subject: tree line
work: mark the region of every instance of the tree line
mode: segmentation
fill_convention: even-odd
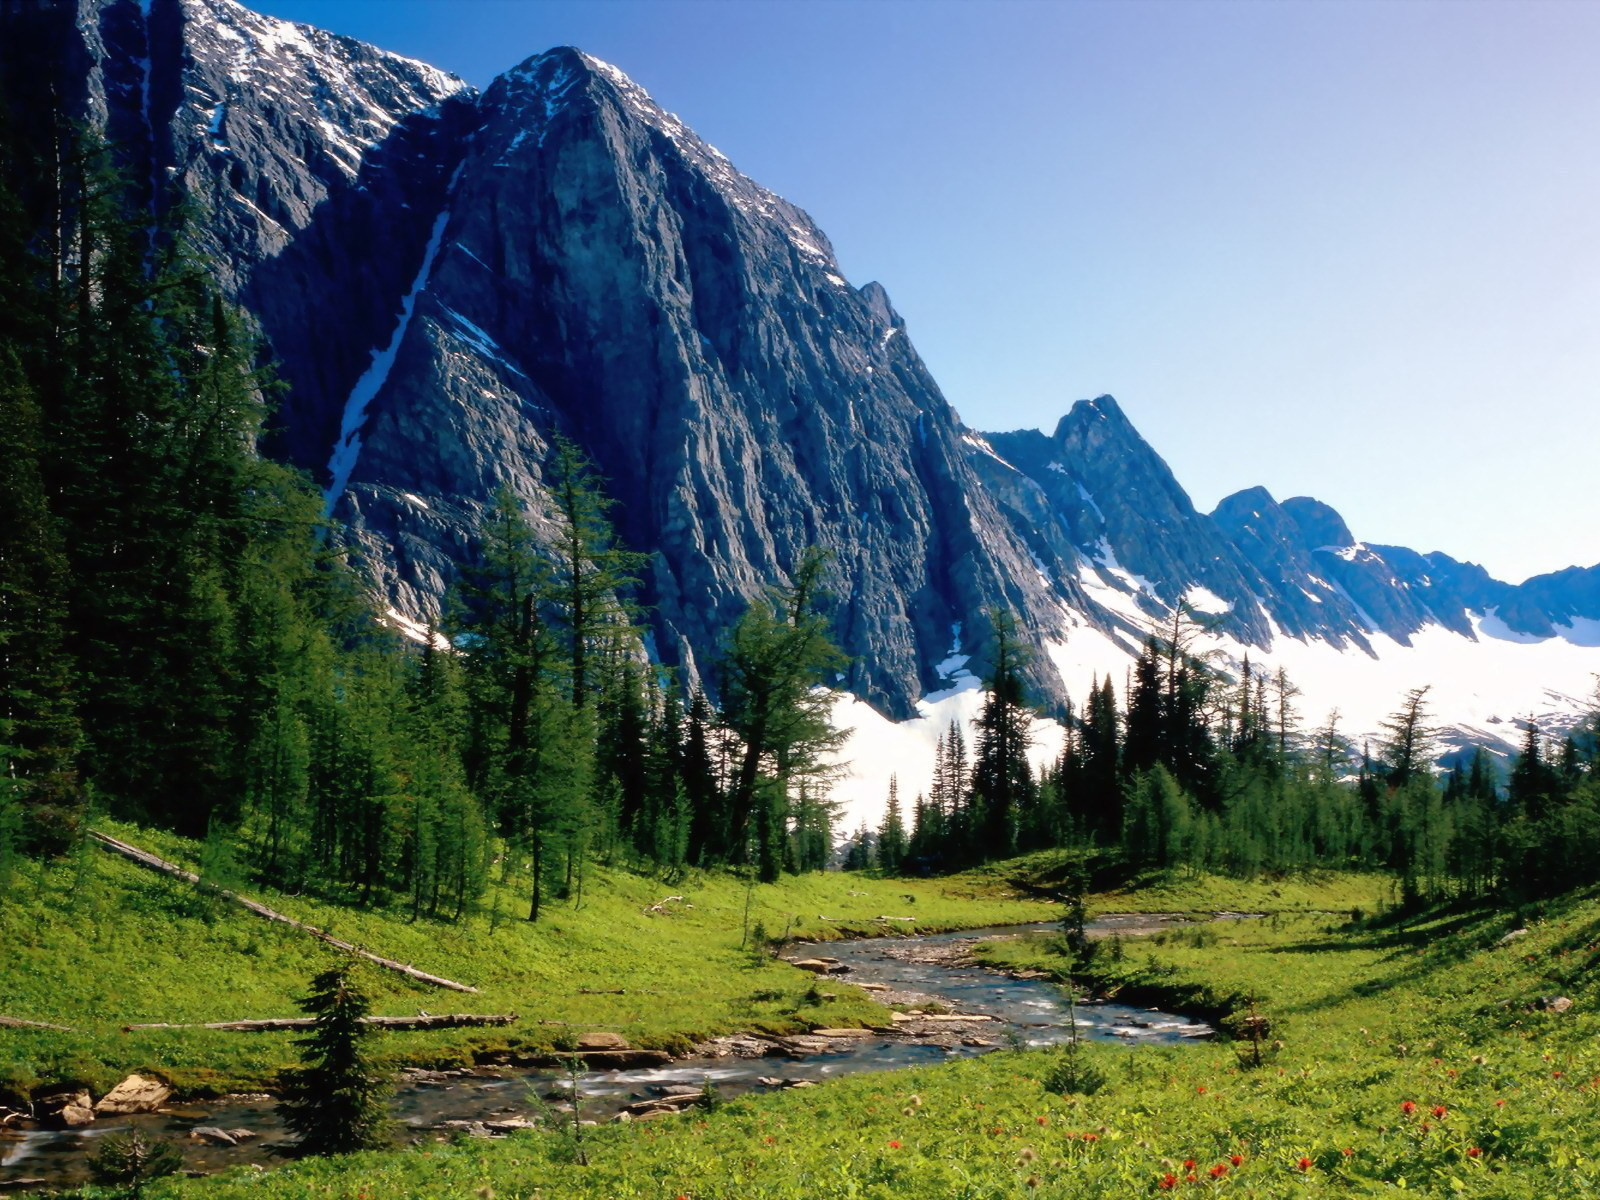
[[[206,869],[371,904],[403,904],[417,917],[454,919],[515,881],[520,914],[536,920],[547,897],[580,895],[587,865],[598,859],[663,867],[736,865],[764,879],[824,866],[832,843],[826,760],[837,741],[815,684],[843,663],[823,616],[828,557],[811,550],[738,622],[709,675],[718,703],[649,663],[635,597],[646,558],[616,545],[601,477],[574,444],[555,437],[543,467],[548,494],[532,503],[504,491],[483,517],[481,547],[424,645],[412,644],[380,623],[309,478],[260,454],[280,387],[245,325],[186,244],[181,208],[158,220],[114,166],[111,150],[82,131],[65,131],[51,162],[25,162],[13,143],[0,144],[5,177],[33,181],[27,200],[0,189],[0,473],[0,887],[18,855],[57,856],[76,844],[97,812],[203,839]]]
[[[998,618],[984,706],[970,730],[955,722],[939,737],[928,787],[907,804],[899,779],[891,783],[883,823],[856,833],[844,849],[847,865],[897,872],[955,870],[1043,848],[1094,849],[1105,869],[1214,871],[1240,876],[1321,868],[1393,870],[1408,899],[1509,892],[1552,893],[1600,881],[1600,710],[1567,736],[1548,739],[1530,716],[1520,751],[1506,765],[1481,745],[1440,773],[1434,770],[1439,738],[1429,719],[1428,687],[1411,690],[1382,726],[1378,741],[1357,747],[1341,733],[1337,711],[1316,728],[1304,726],[1295,703],[1299,692],[1282,668],[1269,673],[1249,663],[1230,673],[1198,651],[1203,627],[1181,608],[1148,639],[1129,673],[1120,705],[1112,679],[1096,679],[1080,709],[1068,704],[1060,753],[1038,773],[1029,766],[1032,714],[1023,694],[1021,647],[1008,617]]]

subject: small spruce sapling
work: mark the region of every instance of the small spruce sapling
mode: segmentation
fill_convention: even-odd
[[[353,963],[340,963],[313,978],[311,994],[298,1005],[315,1019],[311,1034],[299,1040],[304,1066],[285,1072],[279,1109],[288,1127],[300,1137],[299,1148],[303,1154],[337,1154],[381,1147],[389,1143],[386,1099],[391,1089],[390,1081],[372,1065],[368,1051],[369,1029],[362,1023],[371,1006],[354,979]]]
[[[174,1174],[183,1167],[182,1152],[171,1141],[147,1139],[141,1131],[134,1129],[122,1134],[112,1134],[102,1139],[97,1150],[88,1157],[87,1162],[94,1181],[101,1184],[120,1185],[128,1196],[139,1197],[149,1181]]]

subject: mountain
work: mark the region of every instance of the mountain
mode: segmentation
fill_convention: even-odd
[[[1575,711],[1600,660],[1600,567],[1577,568],[1511,585],[1446,555],[1359,542],[1329,505],[1247,488],[1203,514],[1110,396],[1075,404],[1054,430],[982,434],[964,427],[925,368],[883,286],[847,283],[826,237],[803,211],[751,181],[616,68],[567,47],[532,56],[479,93],[451,75],[350,39],[254,14],[231,0],[82,0],[0,7],[0,96],[24,145],[46,157],[60,115],[103,129],[154,208],[186,204],[190,236],[255,323],[288,386],[270,451],[308,470],[326,490],[330,514],[397,626],[421,637],[473,542],[483,505],[507,487],[539,514],[549,508],[542,467],[556,436],[578,442],[608,479],[623,540],[652,554],[645,584],[656,656],[705,681],[728,626],[813,543],[832,550],[836,628],[854,663],[838,684],[881,715],[933,723],[977,683],[990,611],[1012,611],[1032,644],[1034,692],[1056,712],[1098,672],[1118,681],[1149,630],[1181,603],[1206,616],[1224,661],[1283,662],[1301,682],[1308,720],[1339,703],[1355,730],[1371,729],[1405,688],[1438,680],[1438,714],[1469,735],[1515,741],[1514,717]]]

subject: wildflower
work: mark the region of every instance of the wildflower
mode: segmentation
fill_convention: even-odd
[[[914,1094],[909,1097],[908,1103],[914,1107],[922,1105],[923,1101],[919,1094]]]
[[[1219,1179],[1226,1175],[1229,1169],[1228,1164],[1220,1163],[1210,1168],[1209,1173],[1210,1177],[1214,1179]]]
[[[1238,1154],[1229,1155],[1229,1161],[1234,1168],[1241,1166],[1243,1161],[1243,1156]]]
[[[1036,1151],[1030,1147],[1022,1150],[1019,1155],[1019,1161],[1023,1163],[1028,1163],[1036,1160],[1038,1156]]]
[[[1040,1178],[1036,1175],[1030,1175],[1024,1182],[1025,1186],[1030,1189],[1035,1189],[1041,1186],[1042,1182]]]
[[[1042,1126],[1046,1126],[1049,1122],[1047,1115],[1041,1115],[1036,1118],[1036,1123]]]
[[[1195,1183],[1199,1182],[1197,1176],[1191,1172],[1185,1176],[1186,1181],[1190,1183]]]
[[[1479,1147],[1473,1146],[1466,1151],[1468,1157],[1475,1159],[1481,1157],[1481,1151]]]
[[[1447,1116],[1448,1110],[1446,1106],[1442,1105],[1437,1105],[1432,1109],[1433,1116],[1437,1119],[1443,1119]]]
[[[1313,1164],[1308,1157],[1303,1157],[1298,1160],[1297,1165],[1298,1169],[1303,1172],[1308,1172]]]
[[[1563,1076],[1563,1072],[1559,1071],[1552,1072],[1552,1079],[1561,1079]]]
[[[1356,1153],[1352,1147],[1346,1147],[1342,1150],[1342,1154],[1346,1157],[1351,1157]]]
[[[1183,1164],[1183,1167],[1186,1172],[1194,1169],[1196,1165],[1196,1161],[1192,1159],[1186,1159]]]
[[[1497,1107],[1504,1107],[1507,1102],[1503,1099],[1497,1099],[1495,1103]]]
[[[1197,1094],[1204,1095],[1207,1090],[1205,1086],[1199,1084],[1196,1088]]]
[[[1414,1101],[1407,1100],[1400,1105],[1401,1111],[1404,1115],[1409,1115],[1416,1111],[1417,1106]]]
[[[1176,1176],[1171,1173],[1166,1173],[1160,1180],[1157,1185],[1160,1190],[1172,1190],[1177,1186],[1178,1180]]]
[[[1086,1133],[1082,1135],[1082,1140],[1087,1143],[1095,1142],[1099,1140],[1099,1135],[1094,1133]]]
[[[901,1143],[897,1140],[890,1140],[887,1144],[890,1149],[897,1149],[901,1148]]]

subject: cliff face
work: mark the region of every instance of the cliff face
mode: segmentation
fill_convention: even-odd
[[[338,508],[403,611],[420,611],[434,596],[444,568],[425,546],[460,544],[466,518],[500,483],[537,502],[544,444],[556,430],[582,444],[609,479],[624,540],[654,553],[648,586],[661,656],[694,670],[714,654],[728,625],[812,543],[833,551],[838,631],[856,658],[847,686],[886,710],[904,716],[915,698],[939,683],[930,665],[948,654],[955,625],[975,650],[982,642],[974,617],[1003,604],[1044,628],[1054,605],[1017,535],[967,463],[960,429],[880,287],[852,288],[840,274],[826,238],[803,212],[751,182],[615,69],[568,48],[534,57],[489,87],[443,215],[438,248],[392,368],[368,407],[361,448]],[[386,555],[397,541],[415,554]]]

